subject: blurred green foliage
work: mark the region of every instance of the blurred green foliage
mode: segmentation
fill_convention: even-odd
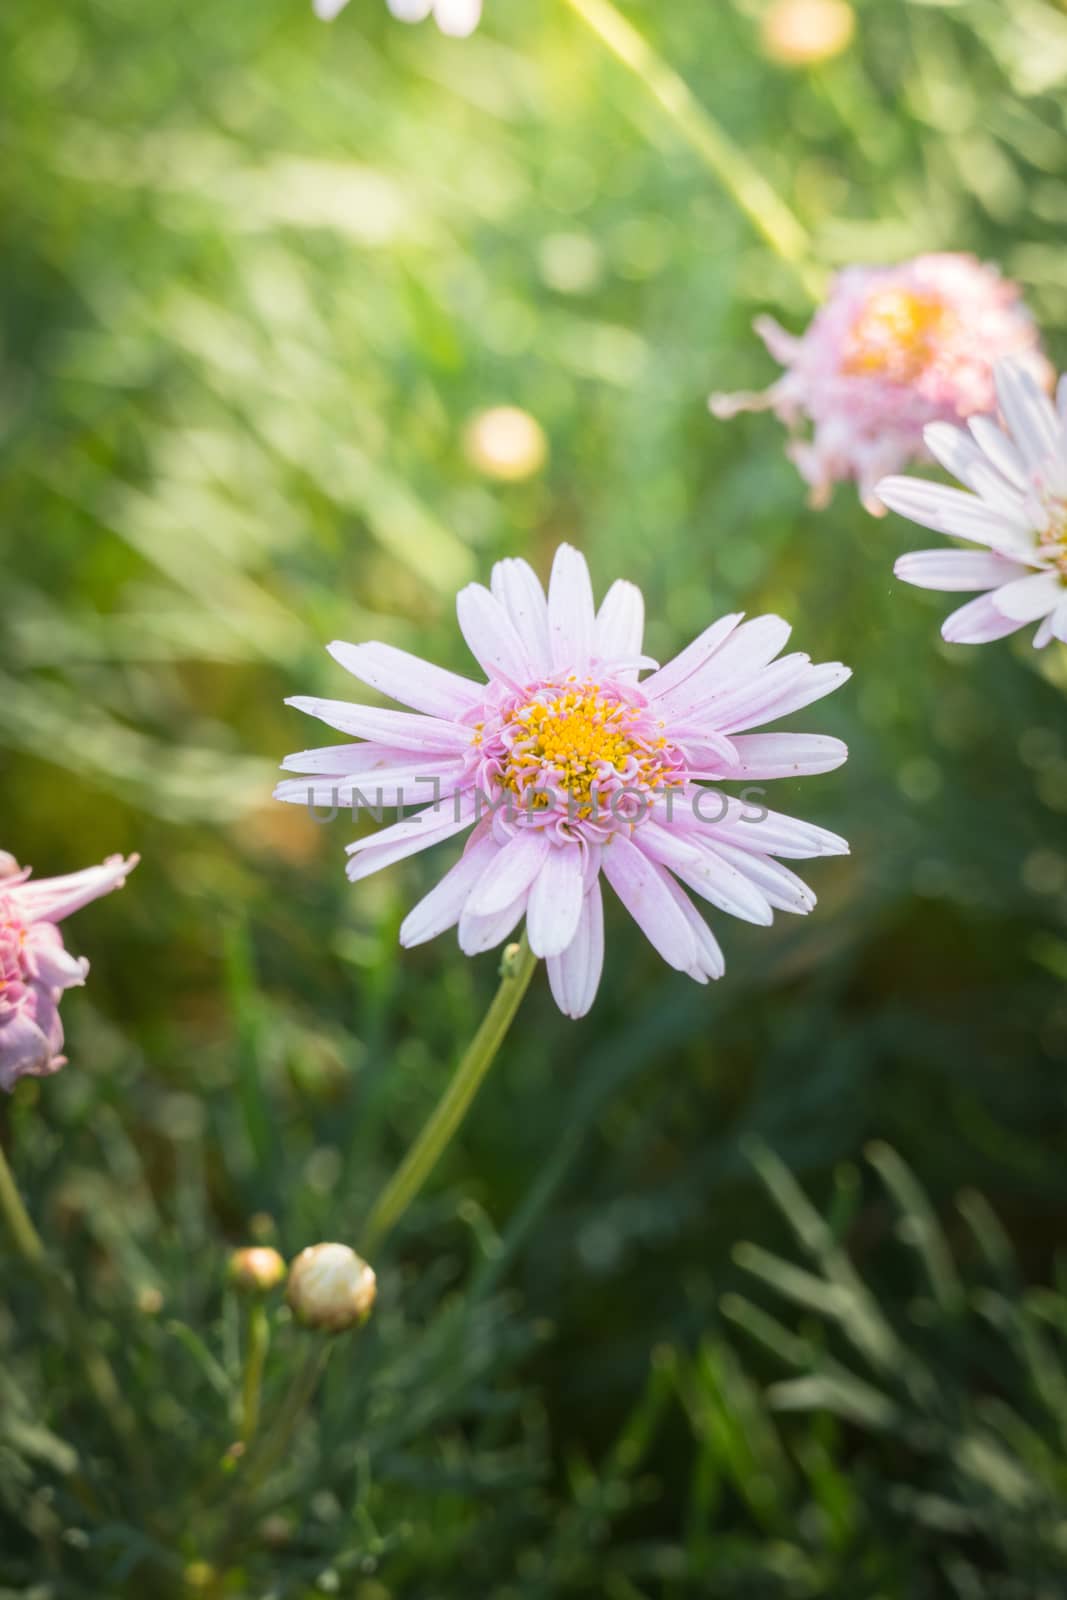
[[[57,1325],[10,1261],[0,1321],[0,1592],[46,1600],[197,1593],[433,1600],[718,1596],[1055,1600],[1067,1574],[1062,1288],[1053,1287],[1067,1191],[1067,772],[1063,659],[1018,641],[971,651],[939,644],[940,599],[894,584],[891,563],[917,530],[867,518],[846,488],[826,514],[810,512],[771,418],[713,423],[704,397],[771,376],[749,323],[762,308],[799,327],[811,308],[654,107],[556,0],[487,0],[486,27],[463,45],[392,22],[379,0],[357,0],[327,29],[297,0],[226,6],[195,0],[7,0],[0,14],[4,314],[0,347],[0,727],[5,847],[46,875],[136,847],[145,859],[126,889],[70,926],[94,976],[65,1006],[71,1066],[14,1096],[4,1138],[35,1218],[65,1263],[140,1422],[144,1470],[125,1465]],[[646,590],[651,654],[665,656],[726,609],[782,611],[801,649],[854,666],[854,682],[798,722],[848,738],[853,759],[836,775],[778,787],[779,805],[847,833],[853,857],[812,867],[818,911],[770,930],[721,925],[728,975],[710,993],[663,969],[623,917],[611,915],[605,985],[590,1019],[560,1019],[539,981],[459,1141],[379,1262],[380,1304],[364,1333],[336,1343],[319,1398],[284,1462],[248,1495],[233,1455],[241,1309],[224,1285],[227,1250],[258,1235],[291,1253],[319,1237],[352,1240],[493,991],[494,959],[463,961],[448,940],[403,954],[395,930],[448,851],[349,889],[342,873],[345,833],[268,800],[277,761],[318,736],[283,696],[346,691],[322,644],[377,636],[464,670],[451,596],[501,554],[524,553],[543,571],[564,535],[587,551],[599,589],[624,574]],[[760,0],[699,6],[645,1],[626,8],[809,226],[825,264],[970,248],[1020,278],[1057,362],[1067,363],[1067,12],[1049,0],[866,0],[846,54],[803,73],[767,63],[759,51]],[[548,434],[548,465],[527,483],[493,484],[464,454],[468,420],[498,402],[525,407]],[[931,1279],[920,1292],[885,1242],[887,1203],[850,1165],[873,1136],[902,1154],[923,1190],[878,1146],[877,1163]],[[783,1225],[742,1150],[770,1146],[831,1208],[825,1227],[758,1155],[816,1267],[786,1264]],[[278,1315],[264,1410],[275,1408],[309,1339]],[[951,1218],[960,1185],[987,1193],[1006,1236],[969,1200],[970,1233]],[[785,1312],[746,1298],[752,1270],[788,1300]]]

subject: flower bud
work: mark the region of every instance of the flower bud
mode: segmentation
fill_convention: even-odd
[[[372,1268],[351,1249],[343,1244],[327,1242],[306,1248],[291,1263],[287,1295],[288,1302],[297,1317],[305,1326],[331,1332],[340,1332],[363,1323],[369,1315],[376,1296],[376,1276]]]
[[[238,1289],[253,1294],[266,1293],[284,1280],[286,1273],[286,1266],[282,1257],[275,1249],[264,1246],[252,1246],[235,1251],[231,1256],[228,1269],[230,1282]]]

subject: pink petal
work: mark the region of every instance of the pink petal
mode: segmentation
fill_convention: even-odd
[[[392,747],[369,741],[316,748],[287,756],[282,763],[282,770],[300,773],[373,779],[375,774],[405,766],[431,774],[450,770],[455,763],[455,753],[428,752],[416,757],[410,748]]]
[[[604,661],[636,659],[642,655],[644,627],[644,602],[642,593],[637,586],[624,580],[616,580],[609,589],[596,615],[595,628],[595,655]]]
[[[992,552],[941,549],[908,553],[898,559],[894,567],[894,574],[901,580],[923,588],[941,591],[972,591],[993,588],[1015,576],[1024,575],[1028,569]]]
[[[1024,460],[1030,468],[1040,465],[1046,456],[1056,451],[1059,437],[1059,428],[1055,410],[1030,372],[1019,361],[1008,359],[997,362],[994,372],[998,401],[1012,437]]]
[[[843,741],[830,736],[784,733],[738,735],[733,741],[738,761],[730,777],[773,779],[819,774],[834,770],[847,760],[848,748]]]
[[[545,829],[523,826],[490,860],[482,877],[472,890],[468,908],[473,916],[493,915],[507,907],[530,888],[552,847]]]
[[[1009,582],[994,591],[990,597],[997,611],[1007,618],[1022,622],[1034,621],[1054,610],[1064,595],[1063,579],[1057,572],[1038,572]]]
[[[378,642],[355,644],[334,641],[327,649],[339,664],[359,680],[389,697],[424,713],[447,720],[458,719],[481,703],[485,694],[484,686],[425,661],[403,650]]]
[[[475,804],[473,794],[458,796],[457,804],[450,801],[439,808],[431,807],[346,847],[349,859],[346,871],[350,882],[359,881],[394,863],[417,853],[469,827],[474,819]]]
[[[410,948],[434,938],[458,922],[470,895],[471,890],[500,848],[492,837],[487,833],[480,838],[472,839],[461,858],[409,913],[401,925],[399,937],[402,945]]]
[[[459,922],[458,931],[459,944],[463,953],[469,956],[480,954],[497,946],[512,933],[526,909],[528,896],[526,891],[508,907],[489,916],[474,916],[465,908]]]
[[[646,822],[639,831],[637,839],[638,848],[666,867],[697,893],[728,914],[759,925],[769,925],[774,917],[767,901],[743,873],[715,853],[708,840],[697,841],[692,834],[682,837],[653,822]]]
[[[706,629],[674,658],[642,682],[642,691],[650,701],[658,699],[685,683],[693,674],[703,669],[741,621],[743,613],[735,613],[723,617]]]
[[[736,867],[759,891],[772,907],[794,914],[808,914],[816,905],[816,896],[797,874],[768,856],[748,852],[718,840],[715,847],[716,853],[723,859]]]
[[[603,909],[599,884],[595,879],[583,898],[581,914],[574,937],[565,951],[548,958],[547,967],[550,988],[557,1005],[563,1014],[576,1019],[586,1015],[594,1001],[602,974],[604,950]]]
[[[1027,477],[1025,465],[1016,447],[990,416],[979,415],[968,418],[968,426],[976,442],[993,465],[1008,482],[1018,489],[1025,489]]]
[[[311,696],[298,696],[287,699],[285,703],[342,731],[358,737],[395,745],[408,750],[435,750],[441,752],[465,750],[471,745],[471,730],[452,722],[417,714],[402,712]]]
[[[532,953],[542,958],[561,954],[575,937],[581,913],[584,893],[584,861],[581,847],[575,842],[563,845],[553,844],[549,849],[531,886],[527,906],[526,929]]]
[[[367,810],[393,809],[398,807],[423,806],[439,797],[445,799],[461,779],[465,769],[463,762],[433,763],[421,759],[411,763],[406,766],[353,775],[306,776],[283,780],[273,790],[273,799],[314,808],[360,806]]]
[[[473,582],[458,593],[457,600],[457,616],[461,630],[472,654],[489,678],[498,677],[518,687],[528,684],[537,674],[530,656],[510,617],[498,600],[482,585]]]
[[[8,887],[7,892],[15,897],[20,913],[25,921],[60,921],[92,901],[124,885],[127,876],[138,864],[140,857],[135,854],[127,858],[116,855],[108,858],[103,864],[64,876],[31,881]]]
[[[586,672],[593,651],[595,620],[592,586],[585,558],[571,546],[564,544],[557,549],[550,577],[548,597],[549,629],[553,668],[557,671]]]
[[[946,618],[941,628],[942,636],[949,643],[985,643],[1004,637],[1017,631],[1026,624],[1015,620],[1005,618],[995,607],[991,594],[984,594],[959,608]]]
[[[602,852],[602,868],[615,893],[646,936],[667,964],[679,971],[689,972],[697,960],[697,949],[693,933],[684,914],[677,905],[665,881],[666,876],[661,868],[622,834],[616,834]],[[638,833],[648,831],[646,825]]]
[[[532,567],[521,558],[509,558],[495,563],[491,577],[491,592],[506,612],[538,675],[548,675],[552,669],[548,627],[548,609],[544,590]]]
[[[692,932],[697,952],[697,959],[693,967],[688,970],[688,975],[698,982],[706,982],[708,978],[718,979],[725,971],[725,961],[718,942],[702,916],[683,889],[668,873],[663,880],[673,899],[685,918]]]

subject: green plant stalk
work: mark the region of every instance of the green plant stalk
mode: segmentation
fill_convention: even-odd
[[[241,1440],[247,1447],[256,1433],[260,1411],[263,1375],[270,1341],[270,1323],[264,1303],[258,1296],[249,1306],[247,1322],[247,1338],[242,1389]]]
[[[394,1175],[380,1195],[367,1222],[363,1244],[364,1251],[372,1253],[415,1199],[443,1152],[461,1124],[508,1031],[538,964],[525,935],[516,950],[505,953],[499,988],[471,1044],[460,1061],[440,1101]]]
[[[675,127],[770,246],[794,270],[812,299],[820,300],[825,290],[824,273],[814,260],[810,236],[797,217],[756,166],[699,101],[682,77],[659,55],[610,0],[564,0],[616,58],[638,78]]]
[[[135,1419],[123,1396],[113,1370],[105,1355],[93,1345],[85,1330],[83,1313],[65,1279],[50,1263],[40,1236],[22,1200],[5,1154],[0,1146],[0,1207],[17,1253],[37,1276],[46,1295],[70,1336],[70,1342],[80,1356],[92,1391],[125,1447],[132,1449],[136,1434]]]

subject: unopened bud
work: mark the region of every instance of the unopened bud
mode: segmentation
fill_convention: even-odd
[[[275,1249],[264,1246],[252,1246],[235,1251],[230,1259],[228,1272],[231,1283],[240,1290],[254,1294],[267,1292],[283,1281],[286,1274],[286,1266],[282,1257]]]
[[[16,858],[6,851],[0,851],[0,880],[17,876],[20,872],[20,868]]]
[[[376,1276],[372,1268],[347,1246],[337,1243],[322,1243],[303,1250],[293,1261],[290,1268],[287,1300],[297,1317],[305,1326],[331,1332],[340,1332],[363,1323],[369,1315],[376,1296]]]

